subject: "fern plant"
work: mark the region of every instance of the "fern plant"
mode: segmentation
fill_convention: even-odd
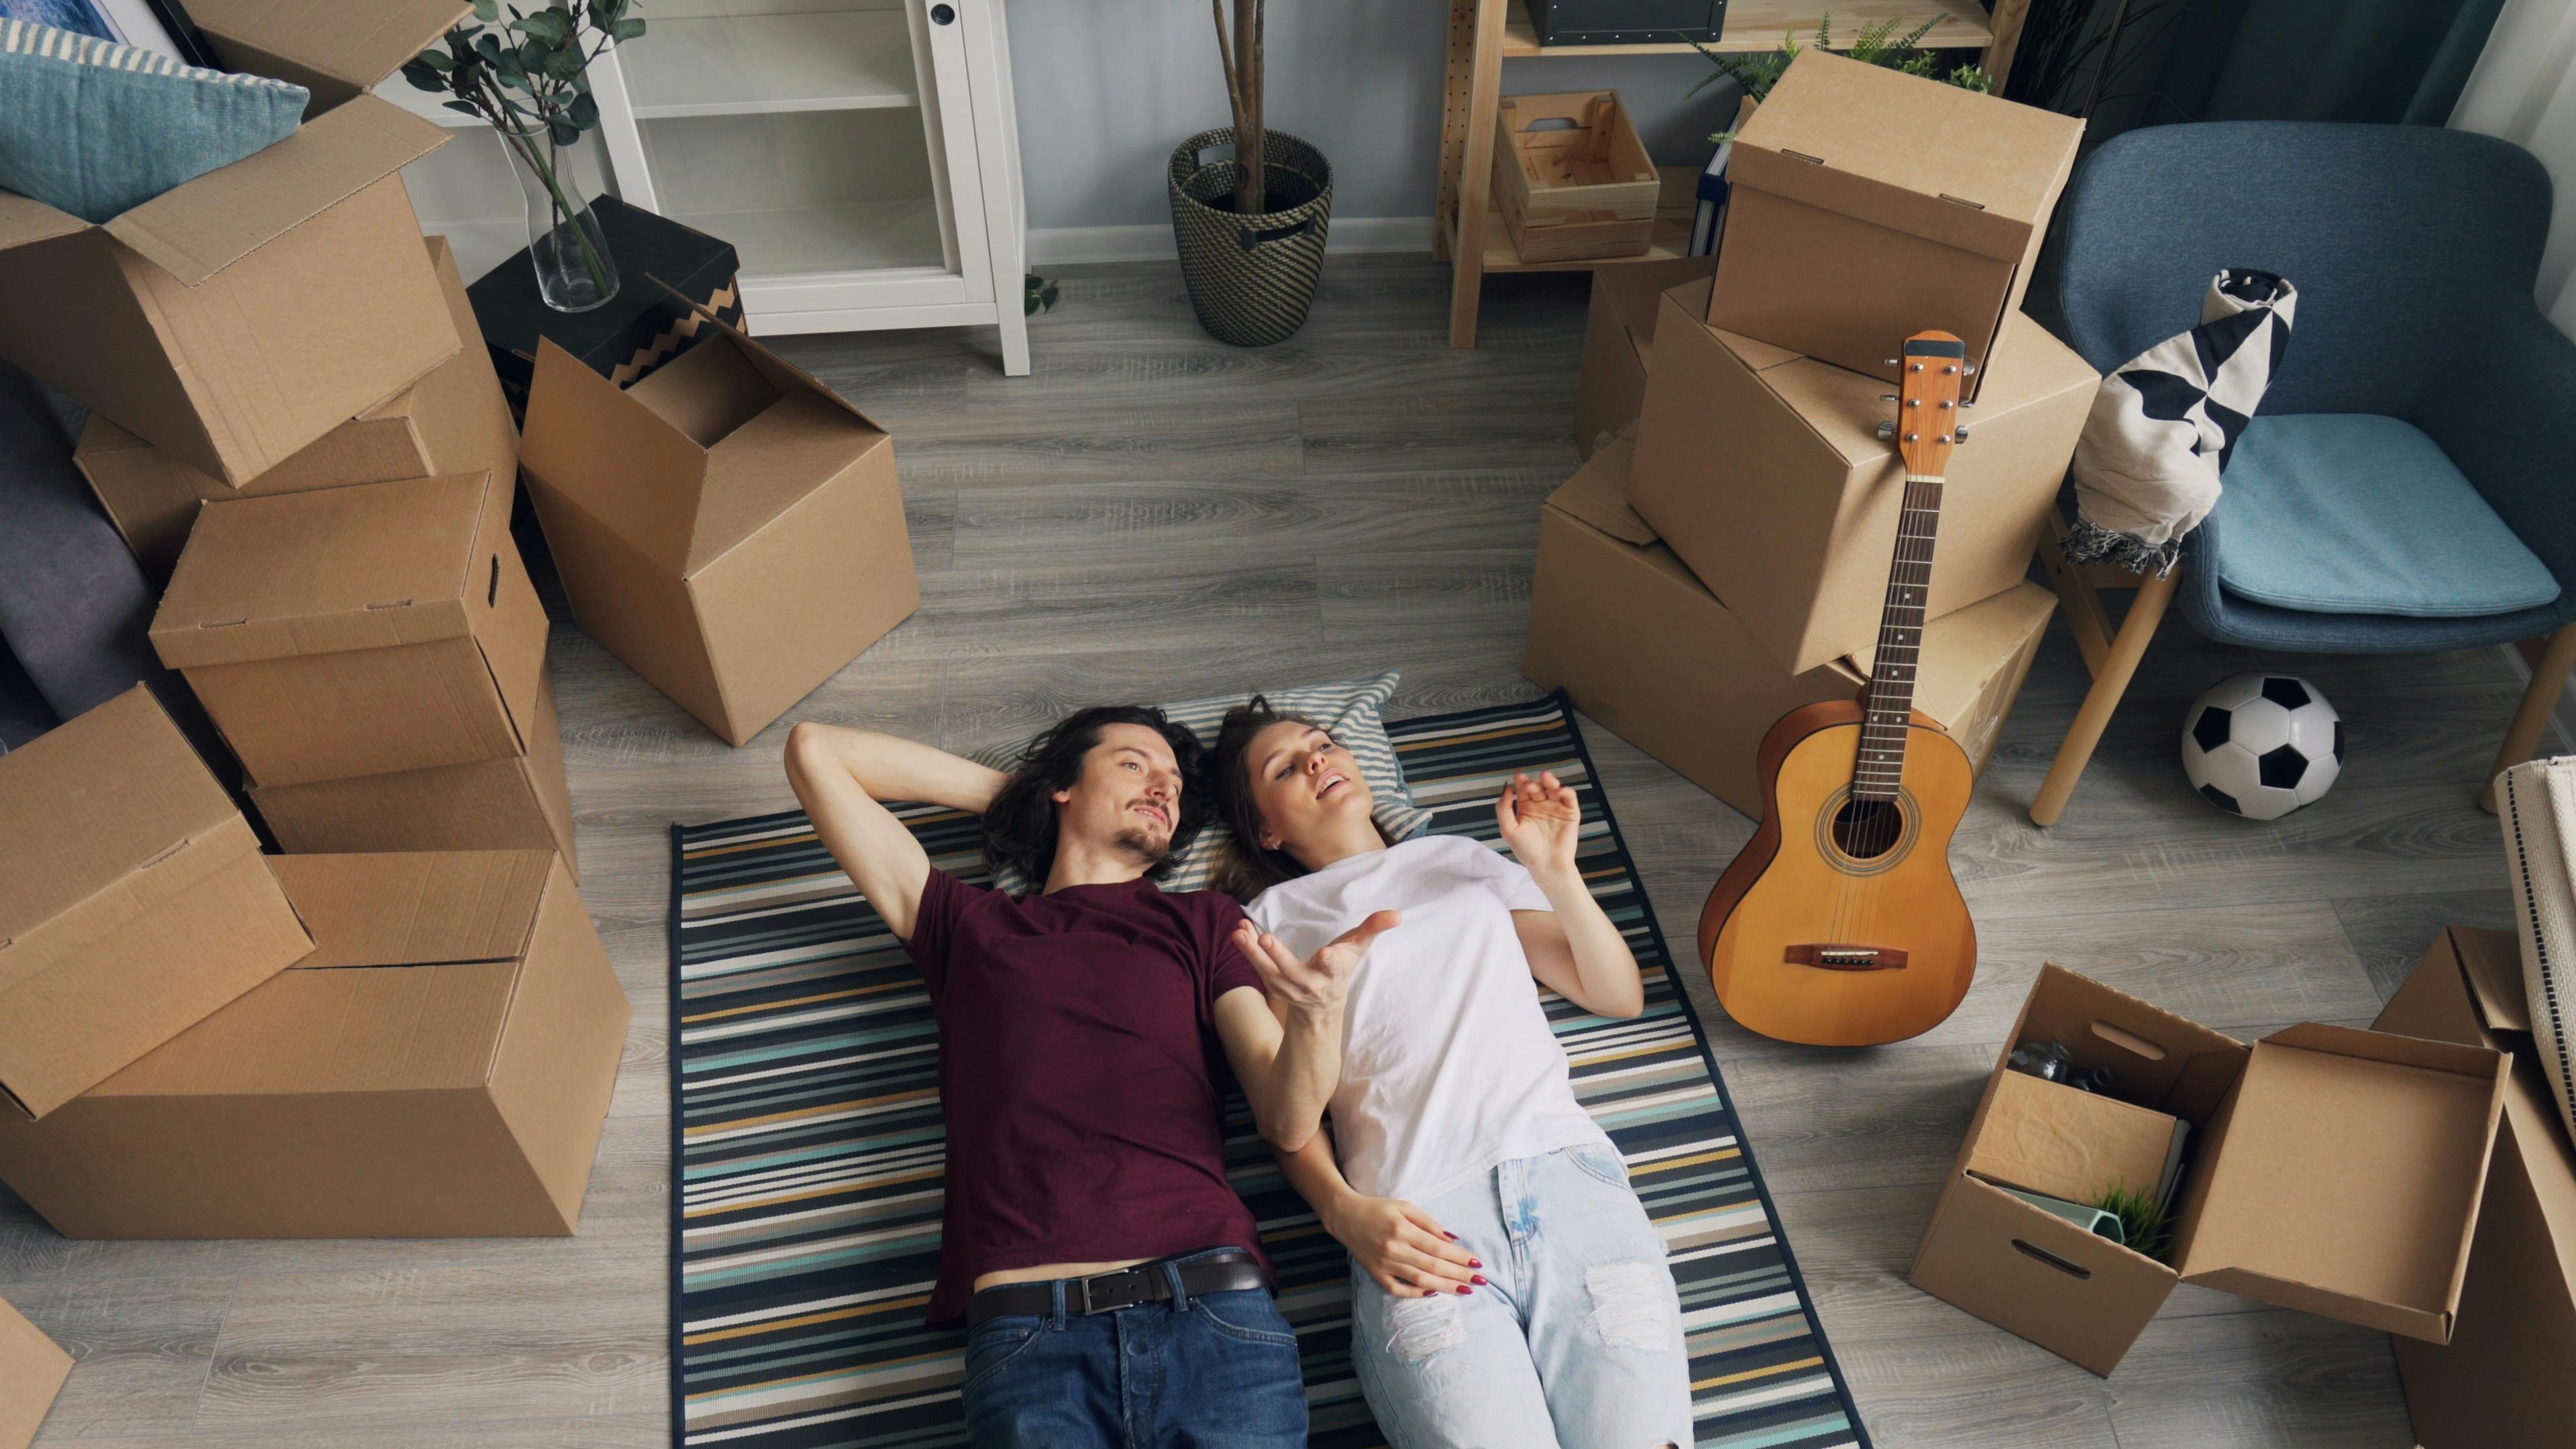
[[[1881,66],[1984,94],[1994,93],[1995,81],[1982,67],[1971,64],[1953,67],[1946,75],[1938,75],[1939,53],[1918,48],[1937,20],[1927,20],[1902,36],[1897,35],[1898,19],[1891,17],[1862,26],[1844,52],[1861,63]],[[1780,51],[1742,55],[1717,52],[1702,42],[1680,36],[1713,65],[1713,72],[1685,94],[1692,95],[1721,79],[1733,79],[1747,98],[1757,103],[1764,99],[1803,48],[1795,33],[1786,33]],[[1819,50],[1834,50],[1830,12],[1821,17],[1812,45]],[[1710,141],[1720,143],[1733,139],[1733,130],[1713,134]]]

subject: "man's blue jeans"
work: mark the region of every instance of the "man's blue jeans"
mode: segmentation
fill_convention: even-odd
[[[962,1393],[971,1443],[978,1449],[1300,1449],[1307,1441],[1307,1409],[1295,1336],[1266,1290],[1254,1289],[1184,1297],[1175,1276],[1173,1300],[1087,1316],[1065,1313],[1060,1284],[1054,1313],[997,1317],[976,1326],[969,1339]]]

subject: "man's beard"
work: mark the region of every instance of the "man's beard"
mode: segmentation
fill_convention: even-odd
[[[1158,836],[1140,828],[1131,828],[1122,831],[1114,837],[1113,844],[1148,869],[1160,863],[1169,855],[1171,838],[1168,833]]]

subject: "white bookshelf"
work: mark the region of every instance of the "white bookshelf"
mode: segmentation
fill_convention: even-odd
[[[614,189],[626,200],[733,243],[740,257],[744,307],[755,334],[985,323],[1000,328],[1005,373],[1024,374],[1028,365],[1020,296],[1026,237],[1002,0],[656,0],[646,33],[592,67]],[[387,98],[458,132],[455,141],[405,170],[424,228],[450,236],[469,279],[516,253],[526,240],[518,187],[498,143],[477,119],[447,110],[397,77],[381,90]]]

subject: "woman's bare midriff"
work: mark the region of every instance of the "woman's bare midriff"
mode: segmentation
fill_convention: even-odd
[[[1130,1267],[1149,1259],[1131,1259],[1119,1261],[1051,1264],[996,1271],[980,1275],[973,1281],[974,1291],[1007,1284],[1093,1276]]]

